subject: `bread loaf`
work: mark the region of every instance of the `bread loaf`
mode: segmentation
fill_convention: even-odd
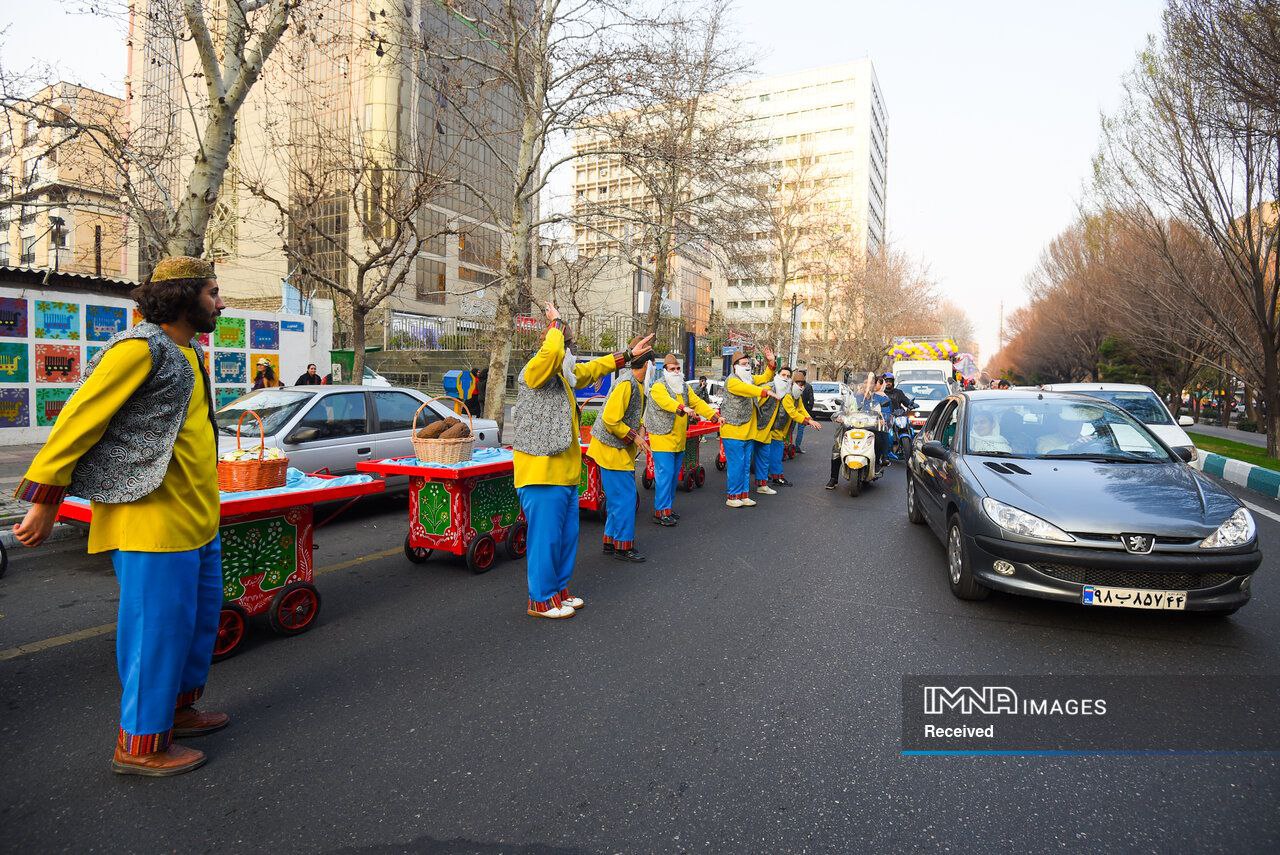
[[[465,437],[469,435],[469,431],[466,425],[456,421],[455,424],[451,426],[441,434],[439,438],[444,439],[456,439]]]
[[[445,421],[437,421],[422,429],[417,434],[419,438],[424,438],[429,439],[438,437],[449,427]]]

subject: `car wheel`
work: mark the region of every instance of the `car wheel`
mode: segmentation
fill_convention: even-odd
[[[918,525],[925,522],[924,518],[918,503],[918,498],[916,485],[914,477],[908,471],[907,478],[907,515],[910,523]]]
[[[947,551],[948,580],[952,593],[958,598],[965,600],[983,600],[989,595],[990,590],[978,582],[973,573],[958,514],[953,514],[948,523]]]

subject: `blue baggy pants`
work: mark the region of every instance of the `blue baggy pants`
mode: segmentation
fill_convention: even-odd
[[[727,497],[731,499],[749,497],[754,441],[723,438],[726,461]]]
[[[528,524],[527,545],[527,575],[529,599],[536,603],[545,603],[568,587],[576,559],[579,529],[578,495],[576,487],[556,485],[529,485],[518,489],[518,496]]]
[[[655,512],[669,511],[672,509],[683,452],[653,451],[655,489],[654,506]]]
[[[607,503],[607,515],[604,530],[605,537],[613,542],[615,548],[623,550],[633,548],[635,536],[635,524],[638,500],[634,470],[613,470],[600,467],[599,472]]]

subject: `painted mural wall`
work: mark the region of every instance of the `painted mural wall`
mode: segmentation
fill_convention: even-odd
[[[142,321],[131,299],[48,289],[25,289],[0,286],[0,446],[37,442],[46,438],[91,361],[113,335]],[[251,389],[257,361],[265,358],[285,384],[292,384],[311,361],[327,367],[332,334],[331,317],[314,318],[310,316],[226,309],[213,333],[200,336],[213,385],[216,408],[236,399]]]

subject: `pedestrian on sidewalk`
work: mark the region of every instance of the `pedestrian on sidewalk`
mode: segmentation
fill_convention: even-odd
[[[111,768],[118,773],[160,777],[184,773],[204,764],[206,755],[172,740],[205,735],[228,725],[227,714],[196,711],[193,705],[204,693],[223,601],[219,522],[216,431],[209,382],[197,333],[212,333],[223,307],[213,267],[207,260],[172,256],[157,263],[151,278],[132,293],[145,321],[112,337],[87,367],[83,381],[67,403],[46,443],[33,461],[15,495],[33,503],[22,522],[14,527],[15,538],[26,547],[38,546],[50,534],[63,498],[70,494],[90,500],[93,513],[87,552],[110,554],[120,588],[116,659],[122,686],[120,725]]]
[[[794,373],[794,383],[801,391],[801,403],[806,413],[813,414],[815,403],[814,392],[811,386],[807,381],[807,371],[799,370]],[[805,454],[802,445],[806,428],[806,424],[797,424],[795,432],[794,445],[797,454]]]
[[[635,548],[635,528],[638,498],[635,480],[635,461],[639,448],[649,449],[640,427],[644,401],[644,382],[649,353],[633,362],[612,389],[601,412],[592,427],[592,436],[587,453],[597,464],[606,499],[607,514],[604,528],[603,549],[605,554],[622,561],[643,562],[646,557]]]
[[[794,426],[797,430],[811,425],[816,432],[822,429],[811,417],[809,413],[803,406],[800,399],[800,391],[792,381],[792,375],[789,368],[783,367],[774,381],[774,392],[779,395],[779,406],[768,446],[767,475],[770,486],[792,486],[793,482],[786,479],[784,472],[785,447],[788,434]]]
[[[312,363],[307,366],[306,371],[298,377],[295,386],[322,385],[324,380],[318,373],[316,364]]]
[[[585,605],[582,598],[573,596],[568,588],[576,558],[579,524],[577,491],[581,470],[580,424],[574,389],[588,386],[628,363],[628,354],[619,352],[580,364],[575,361],[569,329],[550,302],[545,309],[548,327],[541,347],[517,375],[517,401],[512,414],[514,441],[514,483],[529,526],[527,552],[528,614],[535,617],[568,618]],[[636,359],[650,352],[652,334],[635,344],[629,356]]]
[[[678,359],[673,353],[664,357],[661,379],[655,380],[649,391],[649,402],[645,410],[644,419],[649,438],[654,470],[654,523],[665,526],[675,526],[680,517],[673,509],[674,497],[682,458],[687,444],[687,429],[691,414],[710,421],[719,421],[716,411],[692,389],[686,386]]]
[[[742,351],[735,352],[732,358],[733,373],[726,380],[720,413],[722,421],[720,434],[726,457],[727,506],[732,508],[749,507],[757,504],[750,496],[750,484],[752,477],[753,452],[757,435],[756,404],[761,399],[774,396],[768,385],[773,377],[776,364],[773,351],[766,347],[764,352],[767,362],[764,372],[752,376],[751,361]]]

